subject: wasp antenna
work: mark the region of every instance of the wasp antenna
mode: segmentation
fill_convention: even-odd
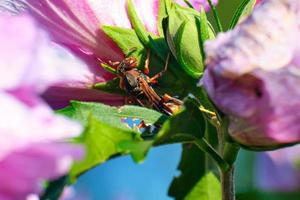
[[[167,71],[168,66],[170,58],[170,53],[168,53],[167,57],[164,68],[164,72]]]
[[[137,47],[133,47],[129,49],[128,48],[128,53],[125,54],[125,57],[129,57],[133,52],[137,51]]]
[[[170,57],[170,53],[168,53],[164,69],[160,72],[155,75],[151,78],[150,78],[149,82],[151,83],[155,83],[157,79],[161,77],[167,70],[169,62]]]
[[[147,50],[147,54],[144,66],[144,74],[149,75],[150,70],[149,69],[150,55],[151,51],[150,53],[150,50]]]
[[[117,75],[118,74],[116,69],[115,69],[108,64],[103,62],[103,63],[100,64],[102,68],[109,72]]]

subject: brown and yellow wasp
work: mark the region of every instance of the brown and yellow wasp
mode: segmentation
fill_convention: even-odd
[[[148,75],[149,71],[149,66],[148,68],[150,54],[148,51],[147,58],[145,64],[144,72],[138,69],[137,66],[138,66],[137,59],[133,57],[127,57],[123,60],[119,62],[109,62],[109,66],[116,67],[117,73],[120,78],[120,88],[122,89],[140,105],[144,107],[150,107],[155,109],[167,115],[171,115],[175,112],[179,110],[183,103],[179,100],[166,94],[162,96],[158,95],[151,85],[157,83],[157,79],[160,78],[167,69],[168,64],[170,55],[168,55],[166,63],[164,70],[154,76],[150,78]]]

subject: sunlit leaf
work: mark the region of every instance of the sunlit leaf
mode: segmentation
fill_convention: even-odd
[[[114,156],[127,154],[131,154],[133,158],[136,162],[142,162],[152,144],[144,141],[141,136],[141,133],[134,129],[130,128],[130,124],[125,123],[126,119],[136,120],[134,119],[142,120],[147,124],[161,124],[168,118],[160,113],[146,108],[135,106],[112,107],[98,103],[90,103],[73,101],[70,106],[57,112],[59,113],[81,122],[86,127],[84,133],[79,138],[75,138],[77,143],[82,144],[86,147],[86,156],[83,161],[75,163],[70,174],[71,178],[73,179],[82,173],[97,165],[102,163]]]
[[[85,145],[86,149],[86,156],[84,160],[80,162],[75,163],[70,173],[71,178],[76,177],[87,170],[92,168],[99,164],[104,162],[113,156],[120,154],[131,153],[118,148],[119,143],[126,141],[143,141],[139,136],[139,134],[132,130],[128,129],[128,130],[116,128],[101,121],[97,120],[95,116],[90,115],[87,124],[86,128],[84,132],[81,137],[77,138],[77,142]]]
[[[185,198],[192,190],[196,185],[200,179],[205,173],[205,156],[204,152],[200,150],[200,149],[193,145],[188,144],[184,144],[186,145],[183,145],[183,149],[180,163],[178,169],[180,170],[181,174],[177,177],[174,178],[172,182],[168,192],[169,196],[173,197],[177,200],[181,200]]]
[[[203,176],[201,178],[197,183],[192,189],[190,193],[183,199],[187,200],[220,200],[222,199],[221,192],[221,187],[220,182],[214,173],[210,172],[208,173],[207,173]]]

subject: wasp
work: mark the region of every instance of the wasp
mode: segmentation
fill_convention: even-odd
[[[149,73],[149,60],[150,54],[148,50],[147,57],[145,63],[144,71],[142,71],[137,68],[138,64],[137,59],[133,57],[127,57],[119,62],[109,62],[109,65],[116,68],[117,74],[120,79],[120,88],[122,89],[140,105],[144,107],[150,107],[169,116],[179,110],[183,103],[182,101],[167,94],[165,94],[162,96],[158,95],[152,86],[157,83],[157,79],[159,78],[166,72],[170,56],[168,54],[165,66],[163,71],[162,71],[150,78],[148,75]]]

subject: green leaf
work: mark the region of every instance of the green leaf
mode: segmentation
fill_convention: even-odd
[[[128,126],[122,122],[123,119],[130,118],[139,119],[144,120],[144,122],[149,124],[160,123],[164,122],[167,118],[167,117],[160,113],[156,111],[142,107],[138,106],[134,106],[128,105],[120,107],[115,107],[102,104],[98,103],[92,103],[86,102],[72,101],[69,106],[57,112],[59,113],[80,121],[83,125],[87,125],[90,116],[92,116],[98,120],[114,127],[121,129],[128,130]]]
[[[122,95],[126,96],[125,95],[125,91],[120,88],[119,86],[120,80],[119,78],[116,78],[110,81],[106,82],[104,82],[97,83],[92,87],[95,89],[97,89],[105,92],[114,93]]]
[[[200,40],[199,38],[200,48],[203,60],[202,61],[204,64],[205,60],[205,52],[204,45],[205,41],[211,39],[215,38],[215,36],[212,28],[208,20],[207,19],[206,13],[203,7],[200,12],[200,17],[195,17],[197,28],[198,26],[198,32],[200,32]]]
[[[208,122],[204,120],[204,118],[201,112],[198,107],[198,104],[192,99],[188,99],[185,103],[185,108],[180,112],[172,116],[167,120],[165,122],[159,132],[153,140],[149,142],[144,144],[138,143],[127,143],[127,147],[133,150],[136,148],[141,149],[141,147],[144,148],[144,152],[147,152],[152,146],[156,146],[161,145],[173,143],[189,143],[194,144],[203,151],[208,153],[210,155],[220,168],[226,170],[228,167],[228,165],[213,148],[203,137],[206,132],[206,125]]]
[[[58,111],[58,113],[79,121],[86,127],[84,132],[80,137],[75,139],[75,143],[84,144],[86,148],[86,156],[83,161],[75,163],[70,173],[71,180],[74,180],[77,176],[93,167],[106,161],[112,157],[119,155],[130,154],[136,162],[142,162],[151,146],[152,146],[152,142],[144,141],[141,137],[140,133],[130,128],[123,121],[128,118],[133,119],[139,119],[148,124],[154,124],[161,125],[168,118],[160,113],[143,107],[133,106],[113,107],[98,103],[90,103],[73,101],[67,108]]]
[[[133,106],[113,107],[97,103],[90,103],[74,101],[66,108],[57,112],[81,122],[86,128],[83,134],[75,140],[77,143],[86,145],[86,157],[83,161],[75,163],[71,171],[70,176],[72,180],[82,173],[97,165],[102,163],[115,156],[127,154],[131,154],[135,162],[142,162],[150,148],[153,146],[177,142],[193,142],[204,136],[205,124],[202,113],[199,111],[198,106],[193,100],[188,100],[185,105],[185,110],[169,118],[158,112],[141,107]],[[147,124],[154,124],[159,127],[163,126],[154,140],[144,141],[139,133],[130,128],[123,122],[126,118],[143,120]]]
[[[169,195],[173,197],[177,200],[187,199],[190,200],[199,199],[220,200],[220,186],[217,179],[211,174],[205,174],[206,166],[209,164],[204,152],[207,152],[215,161],[220,166],[225,168],[229,166],[222,159],[203,138],[205,133],[207,123],[204,119],[202,114],[199,110],[199,104],[192,99],[188,99],[185,104],[185,110],[173,116],[165,122],[160,132],[156,144],[177,142],[182,141],[190,143],[191,144],[184,144],[182,156],[179,167],[181,174],[179,177],[174,178],[169,190]],[[209,194],[213,191],[214,194]]]
[[[177,59],[186,72],[190,75],[195,78],[199,78],[203,73],[204,65],[200,41],[200,37],[198,37],[197,27],[195,23],[195,21],[187,20],[188,21],[184,21],[178,30],[177,36],[175,41],[176,47],[176,54]]]
[[[251,14],[256,3],[256,0],[243,0],[239,6],[238,7],[234,14],[229,26],[229,29],[233,29],[238,23],[242,18],[246,17]]]
[[[135,162],[139,163],[143,162],[148,152],[153,145],[153,141],[152,140],[150,141],[123,141],[118,144],[118,148],[125,151],[130,151],[133,159]]]
[[[185,141],[186,142],[192,142],[199,138],[203,138],[205,131],[205,121],[203,116],[196,104],[190,100],[185,101],[185,109],[171,117],[164,123],[161,129],[158,134],[155,144],[161,144],[181,142]]]
[[[86,157],[81,161],[74,164],[71,170],[70,174],[71,180],[72,180],[84,172],[104,162],[110,158],[119,154],[123,155],[121,154],[130,153],[118,148],[118,144],[125,141],[143,141],[135,131],[129,129],[125,130],[126,129],[119,129],[105,123],[96,119],[95,116],[91,115],[88,120],[86,128],[84,132],[81,137],[77,138],[77,142],[85,145],[86,149]]]
[[[184,144],[180,163],[178,168],[181,172],[180,176],[174,178],[171,184],[168,192],[169,196],[173,197],[177,200],[181,200],[185,198],[193,189],[197,184],[201,178],[205,173],[205,155],[203,151],[202,151],[194,145],[188,144]]]
[[[188,200],[220,200],[222,199],[221,192],[221,188],[220,183],[217,177],[211,172],[209,172],[204,175],[192,189],[192,191],[183,199]]]
[[[196,104],[191,100],[187,100],[185,104],[185,108],[180,112],[170,117],[166,121],[166,118],[162,118],[155,123],[159,126],[162,125],[162,126],[158,133],[153,140],[141,142],[123,142],[119,147],[125,147],[132,152],[136,152],[135,156],[139,157],[138,152],[134,151],[138,148],[139,152],[142,148],[141,157],[147,153],[151,147],[156,146],[173,143],[179,143],[186,142],[193,143],[198,139],[203,137],[205,132],[205,122],[202,114],[199,110]]]
[[[149,37],[150,35],[146,30],[142,22],[139,18],[135,10],[134,6],[132,2],[132,0],[127,0],[128,4],[127,3],[128,8],[128,12],[129,18],[136,33],[138,37],[145,47],[149,45]]]
[[[163,22],[164,18],[166,18],[168,15],[168,11],[170,8],[171,4],[170,0],[162,0],[160,1],[159,2],[159,11],[157,23],[158,25],[158,31],[160,36],[163,36],[164,34]]]
[[[145,56],[146,55],[145,50],[143,45],[136,34],[134,30],[130,29],[112,26],[103,26],[101,27],[105,34],[109,36],[121,49],[126,56],[130,53],[132,53],[129,55],[135,57],[138,61],[141,68],[144,64]]]
[[[56,180],[49,182],[44,192],[41,196],[40,199],[43,200],[58,200],[63,192],[64,189],[67,184],[68,186],[69,181],[69,177],[68,176],[64,176],[60,178],[59,178]]]
[[[207,0],[210,6],[210,8],[214,17],[218,30],[218,32],[223,32],[223,29],[222,24],[220,18],[215,6],[212,2],[212,0]]]
[[[189,20],[188,16],[184,15],[183,12],[178,11],[177,7],[173,4],[172,4],[171,8],[168,12],[168,20],[167,25],[168,25],[165,37],[171,52],[175,58],[177,58],[175,40],[175,38],[179,28],[183,22],[184,21]],[[196,15],[196,12],[195,13]]]

